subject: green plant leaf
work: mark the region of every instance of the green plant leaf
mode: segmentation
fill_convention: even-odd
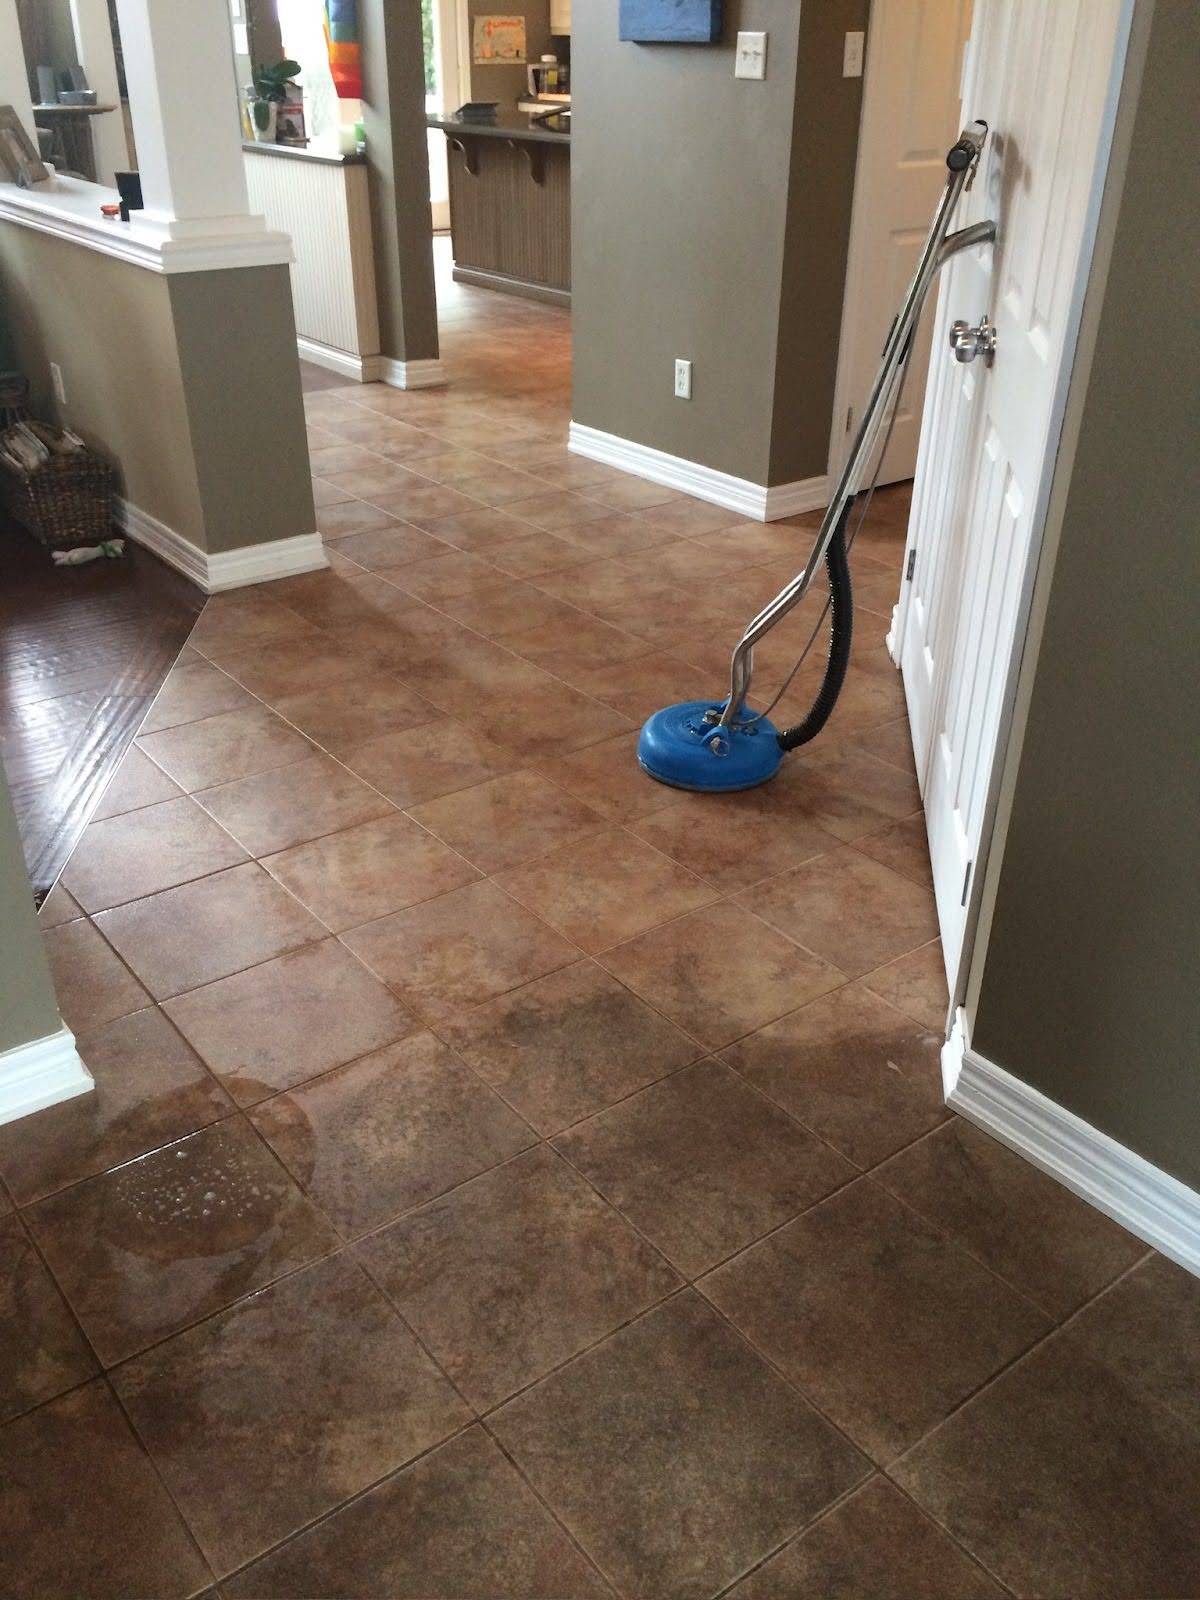
[[[266,132],[270,122],[270,102],[265,99],[259,99],[253,103],[252,112],[255,125],[260,132]]]

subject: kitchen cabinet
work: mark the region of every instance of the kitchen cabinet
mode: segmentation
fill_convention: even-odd
[[[550,30],[553,35],[571,34],[571,0],[551,0],[550,9]]]

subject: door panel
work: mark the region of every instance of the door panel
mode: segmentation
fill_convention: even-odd
[[[1126,0],[977,0],[963,121],[982,116],[991,129],[978,174],[955,224],[995,218],[1000,229],[996,245],[965,252],[950,263],[941,282],[909,534],[914,576],[905,587],[890,643],[902,667],[927,821],[946,967],[954,989],[974,875],[988,827],[995,755],[1023,627],[1035,547],[1056,443],[1062,393],[1073,347],[1107,148],[1110,90],[1124,35]],[[948,347],[949,323],[960,316],[975,325],[986,312],[997,327],[995,364],[957,365]]]

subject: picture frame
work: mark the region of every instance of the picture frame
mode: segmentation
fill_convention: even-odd
[[[643,43],[719,43],[722,35],[722,0],[620,0],[619,38],[623,41]]]
[[[26,187],[47,180],[51,175],[40,156],[15,108],[4,104],[0,109],[0,177],[21,187]]]

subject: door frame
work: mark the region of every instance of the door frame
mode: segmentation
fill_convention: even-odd
[[[995,859],[992,847],[1014,746],[1021,686],[1038,649],[1031,633],[1035,581],[1046,545],[1046,529],[1056,476],[1053,464],[1059,454],[1080,341],[1086,295],[1094,273],[1104,275],[1109,253],[1098,246],[1102,206],[1118,130],[1118,115],[1128,69],[1141,74],[1141,56],[1130,57],[1135,16],[1149,9],[1137,0],[1121,0],[1104,103],[1097,136],[1095,160],[1081,234],[1080,250],[1049,419],[1037,496],[1031,513],[1029,542],[1012,632],[1013,644],[990,749],[991,764],[976,855],[972,867],[955,981],[949,996],[947,1032],[956,1026],[969,989]],[[890,655],[899,668],[910,610],[910,588],[903,580],[887,640]],[[939,285],[934,324],[935,350],[939,330],[950,313],[945,276]],[[930,448],[931,409],[926,404],[919,449],[921,457]],[[969,39],[962,82],[969,93],[974,58]],[[904,570],[917,531],[910,518],[905,547]],[[927,774],[918,772],[923,795]]]

